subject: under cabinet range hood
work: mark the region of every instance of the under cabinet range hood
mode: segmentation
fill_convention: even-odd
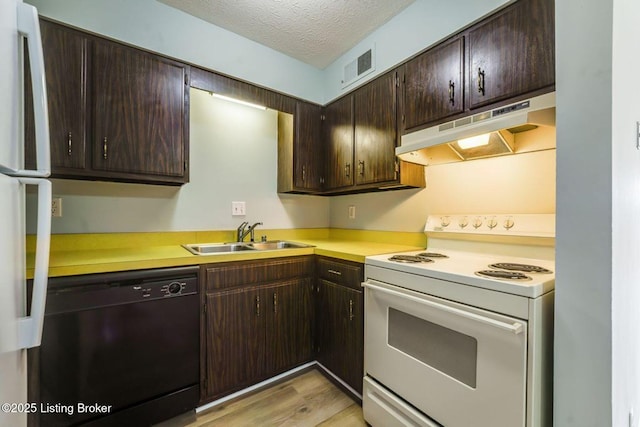
[[[555,148],[555,91],[522,101],[472,115],[432,127],[406,134],[401,137],[401,145],[396,148],[396,155],[404,161],[426,165],[431,165],[498,156],[502,155],[545,150]]]

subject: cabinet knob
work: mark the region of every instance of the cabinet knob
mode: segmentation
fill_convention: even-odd
[[[256,316],[260,317],[260,297],[258,296],[256,296],[255,300],[256,312]]]
[[[68,134],[68,142],[67,140],[68,148],[68,156],[72,156],[72,134],[70,131]]]
[[[303,165],[302,168],[302,182],[305,182],[306,174],[306,166]]]

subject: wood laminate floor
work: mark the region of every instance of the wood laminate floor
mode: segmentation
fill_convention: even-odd
[[[212,427],[223,426],[227,427],[246,426],[295,426],[306,427],[320,426],[324,427],[339,426],[365,426],[361,406],[344,393],[319,372],[315,369],[243,398],[226,403],[197,415],[195,420],[182,425],[186,427]]]

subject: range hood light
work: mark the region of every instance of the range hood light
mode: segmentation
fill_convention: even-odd
[[[242,105],[254,108],[261,110],[266,110],[267,108],[265,106],[248,102],[230,97],[211,92],[209,93],[212,97]]]
[[[486,133],[487,134],[483,134],[471,137],[458,140],[457,143],[458,147],[462,149],[468,149],[487,145],[489,144],[490,134]]]

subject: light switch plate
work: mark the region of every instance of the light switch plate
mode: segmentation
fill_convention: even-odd
[[[246,214],[246,203],[243,201],[232,201],[232,216],[245,216]]]

